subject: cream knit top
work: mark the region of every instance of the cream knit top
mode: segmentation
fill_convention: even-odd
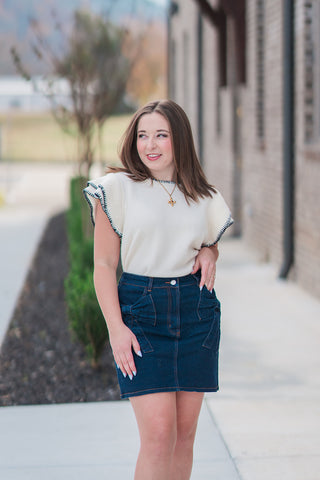
[[[186,275],[191,273],[195,258],[202,246],[208,246],[216,244],[224,232],[233,222],[229,209],[222,196],[219,192],[210,197],[205,197],[196,202],[191,201],[189,206],[186,201],[184,195],[177,186],[172,195],[176,205],[172,206],[167,202],[171,199],[163,186],[171,193],[175,185],[173,182],[161,181],[148,179],[142,182],[135,182],[126,173],[119,172],[107,174],[103,177],[90,181],[84,191],[87,200],[91,208],[91,215],[94,224],[96,206],[99,201],[114,230],[121,239],[121,258],[123,271],[133,274],[156,277],[177,277]]]

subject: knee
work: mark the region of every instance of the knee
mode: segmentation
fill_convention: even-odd
[[[197,424],[196,422],[191,424],[188,422],[184,423],[180,423],[178,426],[177,431],[177,438],[176,442],[177,446],[186,450],[192,450],[193,448],[194,441],[196,432]]]
[[[141,445],[143,448],[148,450],[149,454],[159,457],[170,457],[175,447],[177,439],[177,433],[176,426],[174,422],[170,423],[165,419],[158,419],[150,423],[148,429],[145,433],[141,439]]]

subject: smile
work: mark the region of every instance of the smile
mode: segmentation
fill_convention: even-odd
[[[160,158],[161,154],[147,154],[147,156],[148,160],[152,161],[156,160]]]

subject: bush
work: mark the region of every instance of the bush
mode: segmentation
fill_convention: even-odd
[[[82,191],[86,183],[85,179],[81,177],[76,177],[71,180],[70,191],[70,208],[67,214],[67,227],[69,247],[70,268],[69,273],[65,281],[65,290],[67,306],[67,313],[71,329],[79,340],[85,347],[88,356],[91,360],[93,365],[97,366],[99,358],[105,346],[108,336],[107,327],[96,298],[93,281],[93,228],[89,225],[90,221],[89,210],[83,195]]]

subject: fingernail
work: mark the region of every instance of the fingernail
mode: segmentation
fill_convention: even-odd
[[[139,350],[137,353],[138,356],[141,357],[142,357],[142,352]]]
[[[116,364],[116,367],[119,369],[120,368],[118,364]]]
[[[134,377],[130,374],[128,375],[130,380],[134,379],[132,378]]]
[[[122,373],[124,377],[125,379],[127,375],[125,372],[124,372],[122,372]]]
[[[201,292],[203,288],[203,286],[201,286],[199,287],[200,291]]]
[[[212,294],[213,289],[211,289],[210,292]]]
[[[137,374],[137,372],[135,371],[133,371],[133,375],[136,376]]]

